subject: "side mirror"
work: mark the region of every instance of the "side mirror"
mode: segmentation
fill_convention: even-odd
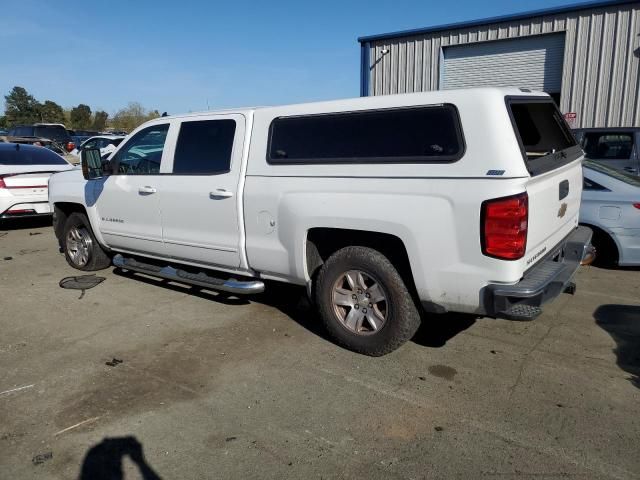
[[[88,148],[81,151],[81,166],[84,178],[87,180],[98,178],[104,176],[103,172],[102,161],[99,148]]]

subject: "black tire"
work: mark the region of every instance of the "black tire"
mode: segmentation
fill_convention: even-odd
[[[316,303],[323,323],[330,336],[339,344],[353,351],[370,356],[382,356],[395,350],[413,337],[420,325],[420,317],[419,312],[411,295],[397,270],[386,257],[376,250],[365,247],[346,247],[334,253],[323,265],[317,278],[316,293]],[[357,295],[359,299],[352,301],[357,303],[353,307],[349,306],[342,307],[334,303],[334,290],[339,282],[344,282],[345,288],[335,295],[343,295],[352,283],[348,281],[346,274],[354,271],[364,273],[363,279],[371,285],[378,284],[384,294],[385,300],[374,306],[377,314],[384,317],[382,325],[375,330],[367,315],[360,328],[351,328],[347,326],[349,316],[348,312],[355,308],[360,311],[354,312],[363,316],[365,311],[359,304],[370,301],[360,296],[360,289],[356,287],[351,296]],[[369,315],[373,314],[373,309],[369,307]],[[385,314],[380,314],[383,307]],[[365,295],[369,290],[363,289]]]
[[[64,232],[61,242],[67,263],[74,268],[85,271],[94,271],[108,268],[111,264],[111,259],[99,244],[94,235],[89,221],[84,213],[76,212],[70,214],[65,223],[64,228]],[[81,261],[85,257],[79,258],[75,253],[77,244],[81,244],[86,253],[86,261]],[[72,230],[82,235],[74,238]]]

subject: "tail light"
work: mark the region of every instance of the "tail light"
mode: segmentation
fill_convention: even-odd
[[[2,176],[0,176],[0,189],[7,188],[6,185],[4,181],[4,177]]]
[[[7,210],[7,213],[14,214],[35,214],[36,212],[35,210],[31,209],[11,209]]]
[[[636,209],[640,209],[640,202],[636,202],[638,203],[633,203],[633,205]],[[1,183],[1,179],[0,181]]]
[[[481,242],[483,255],[506,260],[516,260],[522,258],[526,251],[528,220],[528,194],[524,193],[513,196],[484,201],[481,208]]]
[[[73,142],[68,142],[66,146],[66,150],[69,152],[73,151],[75,147],[75,143]]]

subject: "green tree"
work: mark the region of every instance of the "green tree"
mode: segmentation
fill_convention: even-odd
[[[36,123],[41,120],[40,113],[40,105],[35,98],[26,91],[23,87],[15,86],[8,95],[5,96],[5,115],[9,125]]]
[[[8,125],[7,117],[5,116],[0,116],[0,128],[6,128],[10,125]]]
[[[130,102],[126,107],[116,112],[110,123],[113,128],[130,132],[138,126],[148,120],[159,117],[160,115],[158,111],[147,111],[139,102]]]
[[[105,129],[108,117],[108,113],[103,111],[96,111],[94,115],[94,118],[92,127],[93,129],[98,131],[102,131]]]
[[[89,106],[84,104],[80,104],[71,110],[70,116],[71,124],[73,129],[87,129],[91,127],[91,110]]]
[[[65,117],[63,108],[55,102],[47,100],[40,106],[40,111],[41,121],[45,122],[54,123],[65,123]]]

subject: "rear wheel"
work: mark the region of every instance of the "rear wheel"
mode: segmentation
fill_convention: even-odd
[[[100,270],[110,266],[111,260],[96,240],[86,215],[78,212],[74,212],[67,218],[64,229],[63,242],[63,248],[66,259],[70,266],[80,270],[89,271]]]
[[[398,272],[388,259],[378,251],[364,247],[346,247],[333,254],[323,265],[317,279],[316,300],[323,322],[327,330],[336,341],[347,348],[360,353],[373,356],[380,356],[395,350],[414,335],[420,324],[419,312],[406,286]]]

